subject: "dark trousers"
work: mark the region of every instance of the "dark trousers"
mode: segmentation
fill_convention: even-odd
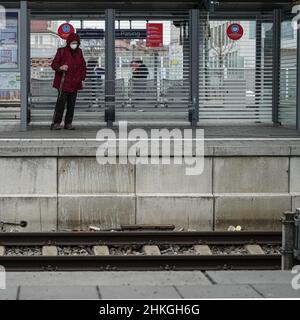
[[[60,96],[57,100],[56,107],[55,105],[55,110],[53,119],[53,123],[57,124],[61,124],[63,116],[65,107],[67,104],[67,111],[65,117],[65,122],[64,120],[65,125],[73,124],[72,123],[74,115],[74,110],[77,96],[77,92],[73,92],[71,93],[62,91],[61,95]]]

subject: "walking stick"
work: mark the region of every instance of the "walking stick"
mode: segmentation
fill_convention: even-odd
[[[62,91],[65,79],[65,71],[63,71],[63,73],[60,85],[58,99],[60,98]]]
[[[63,72],[60,84],[57,100],[56,105],[57,105],[61,96],[63,89],[63,87],[65,79],[65,71],[63,71]],[[54,121],[56,114],[56,108],[55,108],[52,120],[51,129],[52,130],[54,125]]]

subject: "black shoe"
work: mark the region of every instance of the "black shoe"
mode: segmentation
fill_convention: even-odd
[[[52,123],[50,127],[50,130],[61,130],[60,124],[56,124]]]
[[[75,128],[76,127],[72,126],[72,124],[67,124],[69,125],[65,125],[64,128],[64,129],[69,130],[75,130]]]

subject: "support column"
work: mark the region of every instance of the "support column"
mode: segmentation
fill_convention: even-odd
[[[262,79],[262,71],[263,73],[262,64],[262,24],[261,17],[257,17],[256,22],[256,50],[255,71],[255,103],[258,107],[260,105],[261,99]]]
[[[28,122],[29,111],[28,109],[29,103],[30,81],[27,80],[30,79],[30,65],[29,61],[30,57],[28,40],[30,33],[29,15],[27,3],[27,0],[21,0],[20,5],[20,46],[19,51],[20,49],[20,74],[21,82],[20,91],[20,95],[21,103],[20,101],[21,115],[21,120],[20,122],[22,131],[26,131]]]
[[[295,214],[292,212],[284,212],[281,219],[282,223],[282,252],[281,269],[284,270],[291,270],[293,266],[294,258],[294,254],[293,250],[294,244],[294,218]]]
[[[280,59],[281,37],[281,9],[275,9],[273,15],[273,72],[272,105],[272,120],[274,124],[278,124],[279,120],[278,119],[278,112],[280,92]]]
[[[108,126],[112,126],[115,119],[115,9],[106,9],[105,12],[105,120]]]
[[[297,32],[297,82],[296,86],[297,90],[296,109],[296,128],[299,132],[300,130],[300,29],[298,29]]]
[[[199,28],[200,30],[199,21],[199,9],[191,9],[190,12],[189,35],[190,41],[190,63],[189,67],[190,71],[190,95],[192,106],[191,110],[189,110],[189,119],[192,126],[196,126],[199,119],[199,50]]]

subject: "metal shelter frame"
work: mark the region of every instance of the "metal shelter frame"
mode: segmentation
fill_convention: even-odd
[[[272,103],[272,120],[274,124],[278,123],[279,94],[280,86],[280,52],[281,30],[281,21],[291,13],[282,6],[287,5],[291,8],[294,2],[290,1],[263,1],[264,5],[259,6],[259,1],[240,1],[230,0],[220,1],[220,5],[217,11],[210,13],[217,18],[228,17],[228,12],[226,12],[226,4],[230,2],[236,5],[236,11],[231,11],[229,16],[240,17],[259,16],[263,10],[273,11],[273,46],[274,54],[273,58]],[[209,6],[213,1],[203,1],[186,1],[186,7],[189,11],[190,54],[190,97],[191,105],[187,109],[189,113],[189,119],[192,126],[196,126],[199,119],[199,39],[200,37],[199,18],[201,10],[209,10]],[[19,4],[20,12],[20,52],[22,63],[20,64],[21,82],[21,118],[20,122],[22,130],[26,130],[30,119],[30,22],[30,17],[32,10],[29,5],[33,1],[29,0],[21,0],[15,3]],[[115,13],[117,6],[113,2],[107,3],[100,1],[105,11],[105,64],[106,73],[105,96],[106,107],[105,116],[108,126],[113,124],[115,113],[114,99],[115,99],[115,31]],[[296,112],[296,129],[300,131],[300,29],[297,30],[297,69]],[[153,2],[142,3],[137,6],[138,10],[145,8],[151,9],[162,2],[153,1]],[[256,32],[256,41],[260,41],[261,37],[261,25],[258,25]],[[173,1],[173,5],[178,7],[183,6],[185,2],[181,1]],[[93,1],[91,1],[91,7],[90,12],[96,13],[93,7]],[[259,67],[260,59],[256,59],[256,67]],[[58,6],[56,13],[63,9]],[[256,56],[260,56],[260,52],[256,52]],[[68,5],[72,1],[65,1]],[[43,2],[38,6],[41,9]],[[254,11],[248,10],[253,7]],[[241,8],[245,8],[244,12]],[[50,9],[47,13],[51,13]]]

